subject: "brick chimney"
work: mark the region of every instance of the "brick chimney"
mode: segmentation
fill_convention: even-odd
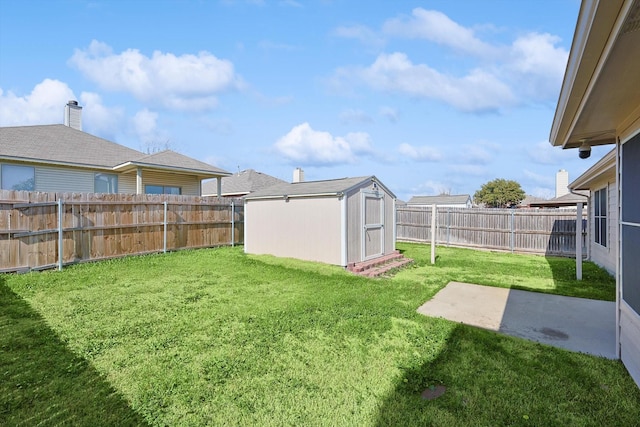
[[[78,105],[78,102],[74,100],[70,100],[65,106],[64,125],[78,130],[82,130],[82,123],[81,119],[82,111],[82,107]]]

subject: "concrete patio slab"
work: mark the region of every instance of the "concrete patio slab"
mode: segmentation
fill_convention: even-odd
[[[455,282],[451,282],[431,299],[417,309],[419,313],[433,317],[438,317],[511,335],[570,350],[599,356],[612,359],[616,359],[615,342],[615,302],[610,302],[530,292]]]

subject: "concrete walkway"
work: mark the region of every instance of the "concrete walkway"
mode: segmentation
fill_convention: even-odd
[[[418,312],[427,316],[438,317],[507,334],[574,351],[615,359],[615,302],[610,302],[554,295],[454,282],[451,282],[430,300],[418,308]]]

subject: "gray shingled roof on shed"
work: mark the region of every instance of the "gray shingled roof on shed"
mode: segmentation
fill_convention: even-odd
[[[169,150],[149,155],[107,140],[61,124],[12,127],[0,127],[0,158],[39,163],[54,164],[112,170],[118,166],[122,166],[128,163],[134,163],[144,166],[161,169],[181,170],[209,175],[228,175],[228,172],[208,164]]]
[[[437,204],[435,205],[456,204],[465,205],[470,198],[468,194],[466,195],[449,195],[427,196],[415,196],[410,199],[407,203],[409,205],[415,204],[424,205],[430,205]]]
[[[248,169],[227,177],[222,178],[221,187],[222,185],[222,195],[238,195],[247,194],[278,184],[285,184],[288,182],[272,176],[252,169]],[[217,180],[203,182],[202,187],[202,195],[217,194]]]
[[[378,184],[382,186],[379,180],[374,176],[365,176],[363,177],[345,178],[339,179],[315,181],[307,181],[295,183],[291,183],[277,184],[250,194],[246,197],[247,199],[260,198],[271,198],[287,196],[320,195],[338,195],[360,185],[365,182],[375,180]],[[385,190],[395,197],[385,186]]]

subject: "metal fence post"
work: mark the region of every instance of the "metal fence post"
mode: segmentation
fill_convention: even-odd
[[[60,197],[58,200],[58,259],[59,257],[58,264],[58,270],[63,270],[63,202]]]
[[[167,201],[163,201],[163,206],[164,210],[163,215],[163,253],[167,253],[167,221],[168,205]]]

